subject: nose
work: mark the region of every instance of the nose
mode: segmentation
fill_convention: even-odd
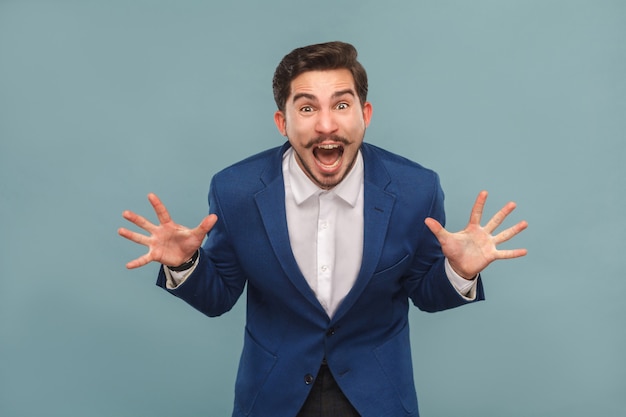
[[[330,110],[319,110],[315,128],[317,133],[326,135],[334,133],[338,128],[337,124],[335,120],[334,116]]]

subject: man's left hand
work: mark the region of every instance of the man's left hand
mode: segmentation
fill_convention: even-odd
[[[444,256],[447,258],[453,270],[466,279],[472,279],[483,270],[492,262],[499,259],[510,259],[527,255],[527,249],[498,250],[496,246],[509,240],[528,227],[527,221],[521,221],[515,225],[494,235],[494,231],[516,207],[515,202],[509,202],[491,218],[485,226],[480,225],[484,207],[488,193],[482,190],[478,195],[472,209],[469,222],[464,230],[454,233],[449,233],[436,219],[426,217],[425,222],[427,226],[440,242]]]

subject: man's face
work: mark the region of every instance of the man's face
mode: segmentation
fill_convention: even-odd
[[[356,91],[352,74],[346,68],[337,70],[309,71],[301,74],[292,80],[290,95],[287,99],[284,112],[276,111],[274,119],[278,130],[287,137],[295,152],[297,162],[310,179],[323,189],[330,189],[342,181],[353,165],[363,140],[366,128],[369,124],[373,108],[369,102],[361,104]]]

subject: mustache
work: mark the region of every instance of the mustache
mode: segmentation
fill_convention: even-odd
[[[351,142],[346,138],[341,136],[335,135],[328,136],[320,136],[312,139],[304,145],[304,148],[309,149],[318,145],[326,141],[330,141],[343,144],[344,146],[348,146]]]

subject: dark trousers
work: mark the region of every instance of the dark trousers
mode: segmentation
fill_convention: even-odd
[[[296,417],[360,417],[360,415],[347,399],[339,387],[326,364],[322,364],[311,391],[302,408]]]

